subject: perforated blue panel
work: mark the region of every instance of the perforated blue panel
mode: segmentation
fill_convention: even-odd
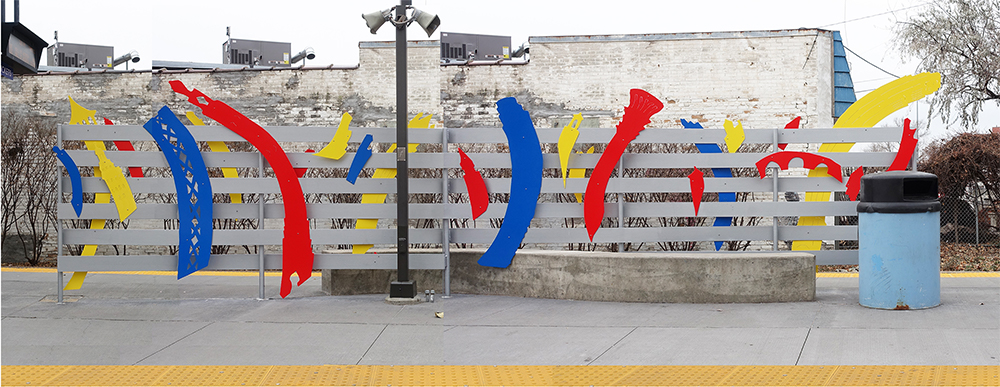
[[[213,197],[211,185],[206,167],[197,143],[189,131],[169,108],[165,106],[143,126],[160,147],[171,169],[177,194],[179,226],[178,259],[178,280],[207,266],[209,262],[212,242]]]

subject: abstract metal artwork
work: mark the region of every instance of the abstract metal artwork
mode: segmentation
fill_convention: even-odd
[[[210,148],[211,152],[220,152],[227,153],[231,151],[223,141],[207,141]],[[192,111],[186,111],[186,116],[194,126],[204,126],[204,121]],[[231,167],[222,167],[221,170],[225,178],[238,178],[238,172],[237,168]],[[242,194],[236,193],[230,193],[230,202],[238,204],[242,202]]]
[[[459,152],[461,160],[460,165],[464,173],[463,179],[466,185],[472,211],[472,219],[476,219],[485,212],[489,204],[488,191],[481,173],[475,167],[473,160],[467,156],[467,154],[459,148]]]
[[[580,134],[579,127],[582,122],[582,113],[576,113],[571,120],[563,129],[558,139],[557,148],[560,161],[561,173],[564,189],[566,185],[568,163],[572,150]]]
[[[569,171],[569,178],[586,178],[586,168],[570,168]],[[583,193],[574,193],[577,203],[583,203]],[[593,154],[595,150],[595,146],[590,146],[586,152],[577,152],[577,154]]]
[[[608,181],[616,165],[630,142],[635,139],[650,121],[651,117],[663,108],[663,103],[646,91],[639,89],[630,89],[630,105],[625,107],[623,118],[617,126],[616,133],[608,144],[593,171],[586,190],[584,200],[584,218],[589,237],[591,241],[599,228],[604,217],[605,195]]]
[[[700,153],[704,153],[708,154],[715,153],[722,153],[722,150],[717,143],[697,143],[696,146]],[[733,178],[731,168],[712,168],[712,173],[715,178]],[[732,225],[733,217],[715,217],[713,227],[728,227]],[[719,202],[736,202],[736,197],[735,192],[718,192]],[[702,125],[697,122],[693,122],[681,119],[682,127],[690,129],[703,129]],[[720,251],[724,241],[715,241],[714,244],[716,251]]]
[[[503,222],[497,235],[486,251],[478,261],[481,266],[504,268],[509,266],[534,216],[538,198],[541,191],[543,162],[540,142],[530,116],[512,96],[497,101],[497,108],[509,146],[512,174],[509,199]]]
[[[355,154],[346,177],[346,180],[352,184],[355,184],[364,166],[373,154],[371,147],[373,141],[373,137],[371,134],[367,134],[364,138]]]
[[[724,121],[724,128],[726,135],[724,139],[727,146],[728,153],[736,153],[745,140],[745,132],[742,126],[742,123],[738,121],[734,127],[733,122],[728,119]]]
[[[212,239],[213,207],[211,179],[195,138],[166,105],[143,126],[162,151],[171,170],[178,199],[178,280],[209,265]],[[281,296],[286,297],[291,292],[293,273],[301,286],[311,276],[314,259],[304,197],[300,181],[308,168],[293,168],[287,154],[267,131],[228,105],[212,99],[196,89],[188,89],[179,81],[170,81],[171,88],[202,109],[202,113],[244,138],[260,152],[276,175],[284,207]],[[511,179],[506,212],[495,238],[479,260],[479,265],[502,268],[509,267],[535,215],[542,187],[543,167],[542,147],[530,115],[512,96],[497,101],[496,106],[509,149]],[[592,242],[603,221],[608,182],[628,146],[663,107],[663,103],[645,90],[632,89],[622,118],[588,180],[585,196],[576,193],[577,202],[583,202],[583,216],[589,238]],[[834,128],[869,128],[891,113],[939,89],[941,76],[933,72],[900,78],[873,91],[854,103],[837,121]],[[823,154],[849,151],[853,143],[824,143],[817,153],[785,151],[786,143],[780,143],[777,150],[754,163],[762,179],[771,163],[786,171],[792,159],[800,159],[811,177],[830,176],[843,183],[841,164]],[[93,173],[107,184],[109,193],[96,192],[94,204],[109,204],[112,197],[122,221],[138,208],[124,172],[107,157],[104,141],[90,140],[84,144],[99,159]],[[586,168],[569,168],[569,160],[579,136],[583,115],[578,113],[564,126],[557,143],[560,175],[565,190],[569,178],[586,178]],[[486,183],[472,159],[462,149],[458,149],[474,221],[490,206]],[[65,150],[53,146],[54,153],[67,170],[71,186],[71,205],[78,218],[83,214],[83,180],[76,163]],[[352,115],[344,113],[331,142],[314,155],[338,161],[347,153]],[[916,132],[906,118],[899,149],[888,170],[905,170],[917,145]],[[347,180],[354,184],[375,150],[373,135],[368,133],[361,142],[348,171]],[[704,173],[695,166],[688,176],[694,215],[698,217],[706,185]],[[726,152],[735,154],[747,138],[741,122],[724,120]],[[83,108],[70,98],[72,124],[95,125],[95,111]],[[863,167],[858,166],[847,180],[846,191],[851,200],[857,200]],[[430,128],[430,115],[419,114],[408,123],[410,128]],[[387,193],[361,195],[362,204],[385,204]],[[723,153],[718,143],[697,143],[697,150],[705,154]],[[794,241],[792,250],[819,250],[819,241]],[[396,178],[395,168],[377,168],[371,178],[381,179]],[[798,226],[825,225],[823,217],[801,216]],[[731,167],[712,167],[713,178],[733,178]],[[375,229],[378,219],[356,219],[355,229]],[[806,201],[829,201],[830,192],[807,192]],[[79,288],[86,273],[78,271],[65,289]],[[207,141],[212,152],[229,152],[223,141]],[[732,227],[733,217],[715,217],[714,226]],[[736,202],[735,192],[718,192],[719,202]],[[134,151],[132,142],[115,140],[118,151]],[[352,253],[364,254],[373,246],[369,244],[353,244]],[[226,179],[239,176],[235,167],[221,167]],[[142,167],[129,167],[130,178],[143,178]],[[185,115],[196,126],[205,125],[193,111]],[[685,129],[701,129],[702,124],[681,119]],[[90,229],[104,229],[105,219],[92,219]],[[82,255],[94,255],[98,246],[85,244]],[[802,118],[796,116],[784,129],[798,129]],[[242,194],[230,194],[231,203],[242,203]],[[409,154],[416,151],[417,144],[408,144]],[[722,248],[723,241],[715,241],[715,250]],[[395,152],[395,143],[387,152]],[[594,153],[593,145],[586,153]]]
[[[781,151],[765,156],[755,163],[761,180],[766,177],[766,167],[772,162],[776,163],[781,170],[788,170],[791,159],[802,159],[804,168],[813,170],[817,169],[819,164],[825,165],[829,170],[829,175],[842,183],[843,179],[840,164],[829,158],[815,153],[791,151]]]
[[[695,216],[698,216],[701,202],[704,192],[704,173],[700,171],[697,167],[693,167],[693,171],[688,176],[690,182],[690,186],[693,204],[695,212]]]
[[[346,154],[347,144],[353,132],[348,128],[353,117],[348,113],[344,112],[342,116],[341,120],[332,140],[325,147],[315,154],[317,156],[338,160]]]
[[[850,106],[833,125],[834,128],[867,128],[872,127],[890,114],[938,90],[941,86],[941,75],[937,73],[921,73],[899,78],[879,87],[865,95]],[[819,153],[836,152],[849,152],[855,143],[824,143],[819,148]],[[792,250],[820,250],[822,246],[822,240],[809,240],[807,241],[793,241]],[[824,216],[800,216],[798,226],[826,226],[826,221]],[[831,192],[806,192],[805,202],[826,202],[830,200]],[[809,177],[817,177],[826,176],[827,170],[821,167],[809,172]]]
[[[911,120],[905,117],[904,122],[903,133],[899,144],[899,148],[892,163],[887,169],[887,171],[901,171],[906,169],[914,153],[918,141],[916,137],[916,129],[911,127]]]
[[[178,255],[177,274],[178,280],[209,265],[213,231],[212,226],[213,202],[211,185],[206,167],[197,143],[191,134],[170,109],[164,105],[143,127],[153,138],[159,146],[171,170],[176,190],[179,225],[178,230]]]
[[[101,171],[101,179],[106,183],[113,198],[117,209],[120,221],[127,219],[131,213],[135,211],[137,207],[132,191],[121,169],[115,165],[112,161],[107,158],[104,150],[96,150],[95,153],[99,161],[99,167]]]
[[[282,245],[282,277],[280,289],[280,296],[285,297],[291,292],[291,274],[297,274],[299,286],[311,277],[314,257],[311,243],[309,223],[307,218],[304,194],[290,162],[281,147],[270,134],[257,124],[225,103],[210,98],[196,89],[189,90],[178,79],[169,82],[175,92],[187,96],[190,103],[201,108],[205,115],[238,134],[256,147],[273,169],[282,195],[285,214]]]
[[[58,160],[62,163],[68,174],[71,182],[71,204],[75,212],[77,217],[81,216],[83,205],[82,179],[78,168],[76,164],[66,151],[57,146],[53,146],[52,150],[56,153]]]
[[[858,167],[850,176],[846,185],[846,193],[851,200],[855,202],[858,198],[858,195],[860,191],[861,178],[863,174],[863,167]]]

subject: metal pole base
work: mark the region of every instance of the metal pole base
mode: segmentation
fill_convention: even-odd
[[[417,294],[416,286],[414,281],[410,281],[400,282],[394,281],[390,283],[390,298],[414,298]]]

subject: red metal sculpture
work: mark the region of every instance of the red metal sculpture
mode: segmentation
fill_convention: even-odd
[[[464,179],[469,197],[473,219],[476,219],[485,212],[489,204],[487,187],[481,174],[475,167],[474,162],[460,149],[458,149],[461,159],[460,165],[464,173]]]
[[[608,144],[592,173],[585,192],[584,203],[584,218],[589,237],[591,241],[599,228],[604,217],[605,195],[608,181],[616,165],[630,142],[635,139],[650,121],[651,116],[663,109],[663,103],[646,91],[639,89],[630,89],[630,104],[624,110],[624,115],[621,121],[616,127],[616,133]]]
[[[175,92],[187,96],[190,103],[201,108],[204,115],[209,117],[238,134],[257,148],[273,169],[282,195],[285,214],[284,225],[284,237],[282,243],[282,276],[280,294],[284,299],[290,292],[292,287],[290,278],[293,273],[297,274],[299,286],[311,277],[314,259],[303,191],[297,177],[285,152],[270,134],[260,126],[225,103],[211,99],[196,89],[188,90],[180,80],[174,80],[169,82]]]
[[[782,151],[766,156],[755,163],[761,179],[765,178],[766,174],[766,168],[770,162],[775,162],[783,170],[788,170],[790,160],[797,158],[802,159],[805,168],[810,169],[815,169],[820,164],[826,165],[828,170],[827,173],[842,183],[842,175],[841,166],[836,162],[829,158],[814,153],[790,151]]]

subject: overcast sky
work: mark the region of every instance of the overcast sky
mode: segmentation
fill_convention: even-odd
[[[21,4],[20,21],[50,44],[54,43],[53,32],[58,30],[60,42],[114,46],[116,56],[135,49],[142,58],[133,68],[150,69],[152,59],[161,60],[220,63],[227,26],[231,27],[232,38],[290,42],[293,53],[312,46],[317,57],[307,65],[354,65],[358,63],[358,41],[391,41],[395,39],[393,28],[384,27],[375,36],[369,33],[360,14],[388,8],[398,2],[390,0],[301,0],[297,1],[255,0],[173,0],[164,2],[124,0],[23,0]],[[496,1],[451,0],[413,0],[414,7],[441,16],[441,27],[430,38],[416,25],[407,30],[409,40],[438,40],[440,31],[511,36],[514,47],[527,41],[529,36],[581,35],[794,29],[802,27],[840,30],[848,48],[884,70],[900,76],[914,73],[917,63],[902,61],[892,44],[892,28],[898,20],[904,20],[920,10],[927,1],[915,0],[801,0],[775,1],[719,0],[680,1],[651,0],[577,1],[510,0]],[[858,97],[895,78],[848,53]],[[979,132],[1000,124],[1000,109],[994,105],[980,117]],[[938,118],[932,121],[931,137],[941,137],[945,129]],[[916,117],[916,106],[912,106],[882,123],[887,124],[901,116]],[[13,21],[13,0],[7,0],[7,21]],[[928,103],[920,102],[921,122],[926,115]]]

